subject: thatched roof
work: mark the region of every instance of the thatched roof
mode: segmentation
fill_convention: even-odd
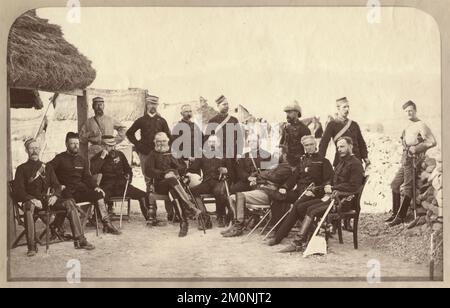
[[[19,17],[12,26],[9,37],[7,61],[8,67],[8,85],[11,87],[22,87],[51,92],[56,92],[71,91],[77,89],[83,89],[90,85],[94,80],[96,76],[96,71],[91,65],[91,61],[83,55],[79,53],[78,49],[64,39],[62,31],[59,26],[48,23],[48,20],[37,17],[35,10],[26,13]]]

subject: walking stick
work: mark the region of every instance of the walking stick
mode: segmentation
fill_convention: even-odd
[[[417,193],[416,186],[417,168],[417,158],[415,154],[414,154],[412,158],[413,160],[413,199],[413,203],[414,219],[417,219]]]
[[[293,210],[294,204],[291,204],[291,207],[274,226],[266,235],[263,239],[263,241],[267,239],[269,236],[287,216]],[[313,188],[314,184],[315,183],[311,183],[304,191],[297,200],[300,200],[306,193],[308,191]]]
[[[129,179],[127,179],[125,188],[123,197],[120,209],[120,218],[119,229],[123,228],[122,227],[123,213],[123,207],[125,200],[129,184]]]

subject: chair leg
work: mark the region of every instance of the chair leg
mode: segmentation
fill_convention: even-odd
[[[354,249],[358,250],[358,227],[359,219],[355,217],[354,220],[353,231],[353,235]]]
[[[96,235],[98,238],[99,234],[99,228],[98,215],[97,210],[98,209],[94,208],[95,217],[96,229]]]
[[[340,244],[344,244],[342,230],[342,221],[340,218],[338,221],[338,226],[337,224],[338,229],[338,233],[339,241]]]
[[[20,242],[26,234],[26,230],[22,231],[21,233],[12,244],[12,249],[16,248],[22,245],[19,245]]]
[[[128,206],[127,213],[128,221],[130,220],[131,208],[131,199],[129,199],[128,202]]]
[[[268,217],[267,215],[267,222],[263,228],[260,234],[261,235],[263,235],[265,231],[269,225],[271,221],[271,215],[269,215]],[[269,210],[267,211],[271,214],[271,210]],[[266,212],[265,214],[267,214]]]

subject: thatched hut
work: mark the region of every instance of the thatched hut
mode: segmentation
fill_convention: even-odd
[[[19,17],[14,23],[10,31],[7,54],[8,108],[34,108],[39,109],[43,107],[38,91],[61,93],[77,96],[78,114],[78,122],[80,127],[87,118],[87,104],[85,88],[93,82],[96,76],[96,72],[90,60],[80,53],[77,48],[65,40],[60,27],[49,23],[46,19],[39,18],[33,9]],[[9,120],[8,131],[8,180],[12,180],[11,137],[10,118]],[[9,202],[8,211],[8,219],[9,241],[15,236],[13,230],[14,222],[11,202]]]

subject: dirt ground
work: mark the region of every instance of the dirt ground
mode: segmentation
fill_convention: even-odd
[[[329,240],[329,254],[325,256],[315,256],[304,259],[299,253],[281,254],[277,252],[291,240],[287,238],[281,246],[269,247],[263,241],[259,234],[246,241],[242,238],[223,239],[218,228],[207,231],[206,235],[196,229],[196,225],[193,221],[187,238],[177,238],[178,226],[171,224],[159,227],[148,228],[139,214],[138,204],[133,204],[132,220],[124,223],[121,236],[105,235],[96,236],[94,228],[88,228],[87,237],[97,248],[93,251],[74,250],[72,242],[68,242],[51,245],[48,254],[45,253],[45,247],[41,247],[38,255],[33,258],[26,257],[26,247],[20,247],[11,251],[10,267],[12,279],[65,279],[68,270],[65,266],[70,259],[78,259],[81,263],[82,279],[113,278],[135,278],[142,279],[165,278],[256,278],[332,279],[330,278],[365,280],[369,271],[368,262],[374,259],[380,262],[382,279],[405,280],[428,279],[428,264],[415,263],[373,248],[370,240],[362,235],[359,251],[353,249],[351,234],[344,231],[344,245],[340,245],[336,239]],[[162,220],[166,217],[162,210],[159,215]]]

